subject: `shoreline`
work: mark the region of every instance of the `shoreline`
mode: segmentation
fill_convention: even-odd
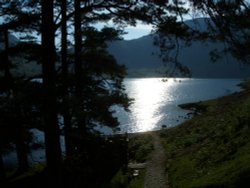
[[[182,104],[183,108],[190,108],[194,110],[201,108],[203,112],[178,126],[160,132],[161,141],[164,145],[164,149],[168,159],[166,166],[169,177],[169,182],[172,187],[184,187],[188,188],[195,187],[247,187],[250,174],[250,140],[249,136],[250,132],[250,114],[249,110],[250,100],[250,81],[241,83],[243,90],[232,94],[205,101],[200,101],[196,103]]]

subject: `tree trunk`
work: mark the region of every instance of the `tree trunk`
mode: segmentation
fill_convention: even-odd
[[[49,171],[53,172],[57,172],[61,164],[61,158],[60,137],[60,131],[57,117],[56,86],[55,81],[56,77],[55,64],[55,27],[53,18],[54,14],[53,10],[54,0],[42,0],[42,55],[43,61],[42,65],[43,75],[43,106],[44,126],[45,136],[46,154],[47,166]]]
[[[24,136],[24,131],[25,131],[22,124],[21,125],[21,121],[15,121],[16,133],[16,149],[18,161],[18,172],[23,172],[28,169],[29,165],[28,164],[28,160],[26,146]]]
[[[13,88],[13,84],[14,84],[12,75],[10,71],[10,68],[11,64],[9,58],[9,43],[8,30],[5,30],[4,33],[4,41],[5,49],[3,62],[4,72],[5,82],[5,86],[8,92],[6,93],[9,95],[11,95],[11,91]]]
[[[82,71],[81,54],[82,46],[81,23],[80,0],[75,0],[75,13],[74,18],[75,24],[74,22],[75,31],[74,35],[75,39],[75,70],[76,88],[76,96],[77,98],[81,98],[82,92],[82,86],[81,82],[82,78]]]
[[[82,43],[81,24],[81,1],[79,0],[75,0],[75,13],[74,17],[75,25],[74,24],[75,30],[75,82],[76,86],[75,93],[77,101],[81,104],[83,103],[84,97],[82,92],[83,90],[84,78],[84,74],[82,66],[81,51],[82,53]],[[83,138],[86,136],[86,127],[84,111],[85,110],[83,105],[78,105],[77,108],[77,112],[79,112],[80,116],[77,117],[78,127],[80,134]],[[81,144],[84,145],[84,143]]]
[[[18,172],[21,172],[27,170],[28,166],[28,160],[25,142],[24,137],[24,129],[20,119],[19,118],[21,115],[20,108],[18,104],[15,104],[16,113],[18,117],[18,118],[13,119],[13,122],[12,122],[15,128],[15,136],[16,140],[15,140],[17,156],[18,160]],[[14,97],[15,99],[16,93],[13,78],[10,71],[10,66],[11,62],[9,60],[9,53],[8,55],[9,47],[9,43],[8,30],[5,30],[4,34],[5,52],[5,61],[4,59],[5,67],[5,75],[9,89],[10,94],[11,93],[11,89]]]
[[[67,52],[67,0],[62,0],[61,3],[62,20],[61,35],[61,51],[62,67],[62,71],[63,91],[63,114],[64,120],[65,140],[65,144],[66,156],[72,156],[74,147],[73,149],[71,134],[72,130],[71,123],[71,119],[69,109],[69,102],[68,83],[68,71]]]
[[[4,183],[6,177],[5,172],[4,164],[2,152],[1,149],[3,148],[0,148],[0,182],[3,182],[1,183],[0,184],[1,186],[2,184],[3,183]]]

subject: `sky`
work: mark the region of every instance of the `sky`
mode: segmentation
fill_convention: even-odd
[[[122,36],[124,40],[131,40],[139,38],[143,36],[148,35],[151,33],[153,27],[151,26],[153,25],[147,25],[140,22],[139,21],[135,27],[130,25],[129,24],[126,28],[125,26],[125,32],[128,33]],[[96,23],[98,24],[92,26],[96,27],[99,30],[106,26],[108,27],[112,27],[115,26],[113,22],[109,21],[111,22],[105,23]]]
[[[152,27],[151,25],[138,24],[136,27],[129,26],[124,30],[128,33],[124,35],[123,36],[124,40],[130,40],[139,38],[143,36],[148,35],[151,33]]]

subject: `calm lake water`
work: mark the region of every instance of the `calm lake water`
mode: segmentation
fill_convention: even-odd
[[[115,115],[119,120],[121,124],[121,132],[141,132],[161,129],[162,125],[169,127],[175,126],[186,120],[188,111],[178,107],[178,104],[181,104],[191,102],[195,102],[210,99],[229,94],[241,90],[241,88],[237,85],[243,80],[237,79],[169,79],[163,82],[161,78],[138,78],[134,79],[126,79],[125,84],[127,92],[130,98],[134,98],[134,102],[130,108],[131,112],[129,113],[125,112],[120,107],[115,107],[116,113]]]
[[[169,127],[175,126],[186,120],[186,116],[189,111],[179,108],[177,104],[200,101],[214,98],[232,93],[241,90],[241,88],[237,86],[243,80],[235,79],[167,79],[169,80],[164,82],[159,78],[137,78],[135,79],[125,79],[125,84],[127,92],[130,98],[134,98],[134,102],[130,108],[131,112],[129,113],[118,107],[113,108],[117,111],[115,115],[121,123],[121,133],[130,132],[142,132],[161,129],[163,124]],[[33,163],[45,160],[44,148],[40,148],[40,149],[32,151],[29,156],[29,161]],[[16,153],[14,151],[4,156],[4,162],[10,166],[15,166],[17,163]],[[44,143],[44,134],[36,129],[32,129],[35,139],[37,143]],[[61,135],[61,140],[62,150],[64,150],[64,139]],[[112,133],[106,129],[101,129],[107,134]]]

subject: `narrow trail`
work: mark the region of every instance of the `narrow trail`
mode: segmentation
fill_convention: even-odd
[[[166,157],[164,151],[164,149],[162,145],[159,137],[157,133],[152,133],[153,144],[154,146],[154,151],[152,152],[150,160],[147,163],[146,170],[146,174],[145,179],[144,188],[167,188],[167,175],[165,171],[166,163]]]

